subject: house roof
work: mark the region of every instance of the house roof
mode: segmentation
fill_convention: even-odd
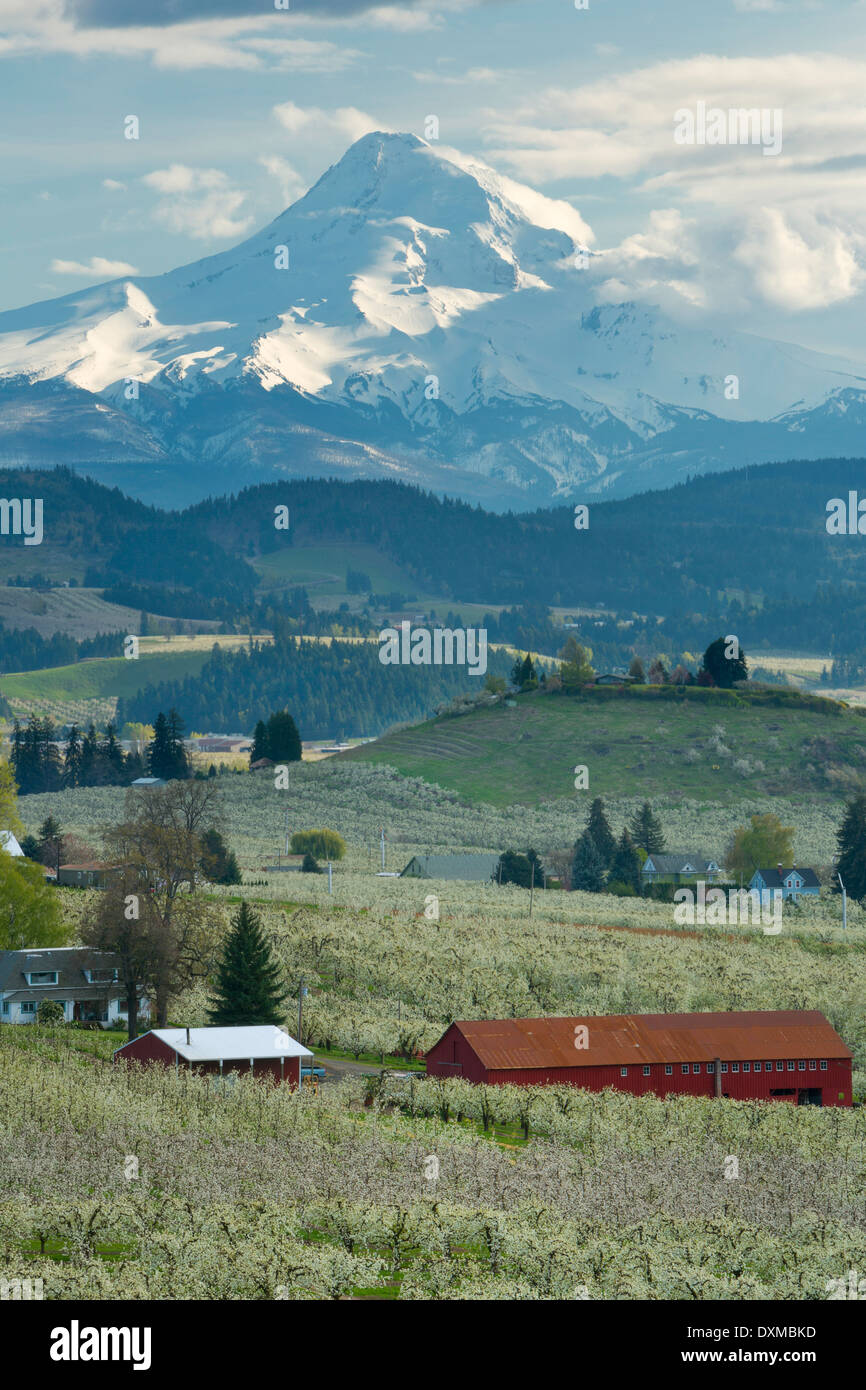
[[[727,1060],[851,1057],[850,1051],[820,1011],[745,1011],[735,1012],[463,1021],[451,1025],[459,1030],[487,1070],[500,1070],[684,1062],[709,1062],[718,1057]],[[587,1026],[588,1048],[575,1048],[576,1026]]]
[[[706,871],[712,863],[717,865],[719,861],[700,853],[654,853],[649,855],[644,865],[644,869],[651,863],[656,871],[662,873],[682,873],[687,865],[699,871]]]
[[[784,880],[794,871],[802,878],[804,886],[811,887],[820,887],[820,882],[817,875],[813,869],[796,866],[791,869],[783,869],[780,875],[779,868],[761,868],[756,870],[753,879],[759,873],[767,888],[781,888]]]
[[[193,1061],[208,1061],[289,1057],[312,1057],[314,1053],[301,1045],[284,1030],[272,1025],[189,1028],[190,1043],[187,1045],[187,1028],[153,1029],[151,1033],[186,1060]]]
[[[46,989],[51,991],[51,997],[93,997],[106,987],[89,983],[84,974],[85,969],[116,969],[118,961],[114,954],[85,947],[69,947],[6,951],[0,951],[0,990],[14,998],[44,998]],[[57,986],[29,986],[25,974],[43,971],[59,973]]]
[[[441,854],[413,856],[402,872],[400,876],[407,876],[414,865],[421,877],[451,879],[470,881],[484,881],[490,879],[499,861],[499,854]]]
[[[100,861],[85,861],[76,863],[60,864],[60,870],[91,871],[102,871],[119,868],[119,866],[109,863]]]
[[[16,857],[23,857],[23,852],[17,839],[13,833],[7,830],[0,830],[0,850],[4,851],[11,856]]]

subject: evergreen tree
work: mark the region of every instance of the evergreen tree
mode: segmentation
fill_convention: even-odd
[[[201,837],[201,853],[200,866],[203,874],[211,883],[228,884],[236,884],[242,882],[235,854],[229,850],[219,830],[212,828],[205,831]]]
[[[616,850],[616,840],[606,816],[603,802],[601,798],[597,796],[592,803],[587,828],[593,839],[605,870],[609,869]]]
[[[64,759],[63,780],[65,787],[76,787],[82,785],[82,743],[78,726],[74,722],[68,731],[66,751]]]
[[[849,895],[859,901],[866,899],[866,794],[860,792],[847,804],[844,818],[836,836],[838,848],[837,870]],[[837,881],[834,885],[834,891],[842,891]]]
[[[501,855],[493,875],[493,881],[502,885],[510,883],[525,888],[530,888],[532,881],[532,864],[528,856],[514,851],[505,851]],[[536,875],[536,885],[538,880]]]
[[[639,811],[634,815],[629,823],[629,829],[631,837],[635,845],[645,850],[647,854],[663,853],[665,845],[664,835],[660,820],[653,813],[649,802],[645,801]]]
[[[271,715],[268,721],[267,732],[268,754],[263,754],[275,762],[284,763],[302,760],[302,747],[299,733],[292,716],[284,709]]]
[[[280,1025],[284,1018],[285,992],[279,967],[273,959],[271,949],[264,935],[259,917],[247,902],[243,901],[233,919],[217,969],[215,989],[208,1012],[209,1021],[213,1026]]]
[[[627,828],[624,828],[610,868],[609,884],[621,884],[639,894],[640,890],[640,875],[641,861]]]
[[[592,834],[587,828],[576,841],[571,873],[571,889],[592,892],[601,892],[604,886],[605,874],[605,866]]]
[[[703,657],[703,673],[707,674],[718,688],[732,688],[735,682],[748,680],[748,670],[746,656],[737,643],[735,647],[724,637],[720,637],[708,646]],[[733,654],[727,655],[729,648]]]
[[[167,718],[161,711],[154,723],[154,735],[147,752],[148,775],[168,781],[188,778],[190,774],[189,760],[183,742],[183,723],[176,710],[172,708]]]
[[[530,689],[537,685],[537,673],[529,653],[522,659],[518,656],[512,668],[511,677],[512,683],[521,691]]]
[[[270,756],[266,723],[260,719],[255,726],[252,743],[250,750],[250,764]]]
[[[301,871],[305,873],[319,873],[323,872],[316,859],[313,854],[307,851],[304,856],[301,868]]]

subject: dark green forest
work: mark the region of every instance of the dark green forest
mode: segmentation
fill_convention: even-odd
[[[198,676],[149,687],[118,703],[117,722],[152,720],[157,710],[175,707],[189,728],[238,729],[249,734],[260,720],[266,720],[274,710],[286,707],[296,712],[302,738],[376,736],[397,723],[419,721],[429,717],[437,705],[469,691],[480,694],[485,680],[469,675],[465,666],[383,666],[376,643],[351,643],[335,640],[332,644],[287,641],[268,646],[253,643],[251,649],[233,653],[215,651]],[[507,676],[514,657],[490,652],[487,670],[494,675]]]

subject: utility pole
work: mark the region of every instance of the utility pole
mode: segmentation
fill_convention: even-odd
[[[288,859],[290,851],[289,834],[289,811],[286,807],[285,816],[285,854]]]
[[[531,886],[530,907],[529,913],[530,919],[532,915],[534,895],[535,864],[534,859],[532,862]]]
[[[333,894],[332,881],[332,865],[331,861],[328,861],[328,891],[331,896]]]
[[[298,1034],[297,1039],[299,1043],[301,1042],[302,1030],[302,1014],[304,990],[304,977],[301,976],[298,991]]]
[[[385,871],[386,858],[384,825],[381,828],[381,859],[382,871]]]
[[[837,877],[839,881],[842,893],[843,911],[843,929],[847,929],[847,893],[840,875],[837,870]]]

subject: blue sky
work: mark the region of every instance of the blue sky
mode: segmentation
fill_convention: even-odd
[[[292,0],[288,12],[259,0],[0,0],[0,309],[51,297],[129,271],[152,274],[225,248],[271,219],[300,194],[367,129],[424,131],[427,116],[438,116],[441,143],[481,157],[500,171],[574,204],[593,231],[593,248],[605,254],[596,288],[600,298],[654,301],[683,316],[703,318],[866,358],[863,328],[866,284],[866,4],[815,0],[593,1],[579,11],[572,0],[423,0],[413,4],[368,4],[363,0]],[[709,107],[781,110],[782,152],[769,158],[755,145],[682,146],[673,141],[674,113],[703,101]],[[140,140],[124,139],[124,117],[140,120]]]

